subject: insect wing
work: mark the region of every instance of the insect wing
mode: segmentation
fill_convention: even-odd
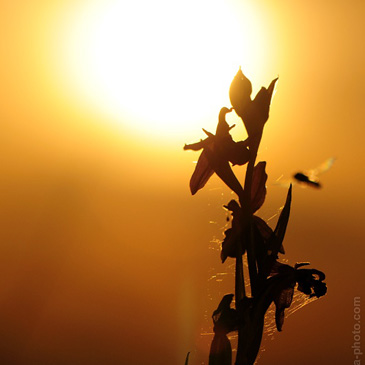
[[[330,157],[320,165],[314,169],[307,172],[310,180],[315,180],[319,177],[318,176],[327,171],[332,167],[335,161],[335,158],[331,157]]]

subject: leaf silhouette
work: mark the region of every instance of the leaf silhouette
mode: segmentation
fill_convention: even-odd
[[[279,217],[276,227],[274,231],[275,239],[273,246],[273,254],[277,255],[277,252],[279,252],[282,246],[290,214],[291,201],[292,197],[292,186],[290,185],[284,207]],[[284,251],[283,247],[282,250]]]
[[[250,81],[242,72],[240,67],[239,70],[235,76],[230,86],[229,93],[230,100],[233,107],[238,115],[241,116],[245,114],[245,110],[251,101],[252,85]]]
[[[253,106],[248,110],[248,114],[246,117],[250,123],[254,124],[255,123],[259,125],[264,125],[268,119],[269,115],[269,111],[272,97],[275,85],[278,79],[279,78],[275,78],[270,84],[268,88],[262,87],[256,96],[251,105]]]
[[[185,360],[185,365],[188,365],[189,361],[189,358],[190,352],[188,352]]]
[[[231,103],[236,112],[241,118],[243,121],[250,139],[256,141],[261,138],[263,128],[269,116],[269,110],[272,97],[277,78],[272,81],[267,89],[263,86],[254,99],[255,100],[251,100],[252,84],[243,73],[241,69],[239,69],[230,86],[229,95]]]
[[[265,241],[267,241],[272,238],[273,232],[273,231],[263,219],[255,215],[253,217],[253,222],[258,230]]]
[[[260,277],[261,281],[266,279],[267,276],[274,270],[277,263],[278,252],[285,253],[283,242],[290,214],[291,196],[292,188],[290,185],[284,207],[280,215],[275,229],[271,236],[267,242],[267,255],[263,262],[260,272]],[[269,230],[261,221],[256,218],[254,221],[261,232],[266,235]]]

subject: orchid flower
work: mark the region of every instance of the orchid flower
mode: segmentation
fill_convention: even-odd
[[[325,295],[327,288],[324,282],[325,276],[323,272],[313,269],[297,269],[309,263],[304,263],[297,264],[293,267],[289,265],[280,263],[276,261],[273,269],[272,276],[265,281],[265,283],[257,297],[251,300],[251,305],[246,307],[243,313],[239,312],[239,317],[243,317],[247,320],[244,325],[246,337],[242,344],[239,343],[241,360],[243,357],[247,364],[253,364],[257,356],[262,338],[263,329],[265,314],[271,303],[274,302],[276,307],[275,314],[275,319],[277,330],[281,332],[285,316],[285,309],[291,307],[295,285],[298,283],[298,289],[311,297],[315,296],[319,297]]]
[[[283,281],[287,284],[278,287],[273,296],[273,299],[276,307],[275,316],[276,325],[279,332],[282,330],[284,319],[284,312],[286,308],[289,308],[292,302],[295,284],[298,283],[298,287],[297,289],[310,297],[316,296],[318,298],[326,294],[327,290],[327,286],[323,281],[325,278],[325,274],[319,270],[313,269],[303,269],[297,270],[302,266],[309,265],[309,263],[298,263],[293,267],[277,262],[275,262],[271,275],[285,275],[291,278],[288,282],[288,280]]]
[[[238,326],[238,319],[236,310],[230,307],[234,294],[227,294],[222,299],[217,309],[213,313],[212,315],[214,326],[213,330],[215,334],[211,345],[209,359],[209,365],[231,365],[232,361],[232,351],[230,342],[226,335],[230,332],[237,330]]]
[[[277,226],[274,231],[270,228],[264,220],[254,214],[253,218],[254,230],[257,243],[256,248],[258,254],[259,265],[264,263],[266,255],[270,255],[276,259],[278,252],[285,253],[282,243],[284,236],[286,225],[290,215],[286,213],[290,207],[283,210],[284,214],[280,216]],[[243,214],[242,209],[237,201],[231,200],[225,208],[232,212],[232,227],[224,231],[225,237],[222,243],[221,259],[224,264],[227,257],[236,258],[238,254],[244,255],[246,247],[245,242],[247,239],[247,232],[244,228],[248,226],[243,221]],[[262,206],[265,200],[267,175],[265,170],[266,162],[262,161],[255,166],[253,173],[253,181],[251,189],[251,206],[254,213]],[[241,247],[241,252],[238,252],[239,247]],[[290,205],[290,201],[288,201],[287,206]]]
[[[243,194],[243,189],[233,172],[229,162],[235,165],[242,165],[248,162],[249,158],[249,152],[246,141],[234,142],[229,132],[234,126],[230,127],[225,119],[226,114],[232,110],[224,107],[219,114],[219,119],[215,135],[203,130],[209,137],[196,143],[184,146],[184,150],[192,150],[196,151],[202,149],[203,150],[199,158],[195,169],[190,181],[190,188],[192,195],[205,186],[205,185],[214,172],[225,182],[227,186],[239,196]]]

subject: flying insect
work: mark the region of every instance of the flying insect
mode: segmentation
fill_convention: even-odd
[[[275,185],[279,185],[285,187],[289,187],[290,183],[294,185],[298,184],[302,186],[309,186],[318,189],[322,187],[322,186],[318,178],[318,176],[329,170],[335,162],[335,158],[330,157],[320,165],[316,168],[308,171],[301,172],[297,172],[293,174],[293,178],[290,180],[281,180],[281,177],[276,180]]]

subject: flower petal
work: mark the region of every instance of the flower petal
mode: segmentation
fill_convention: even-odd
[[[233,294],[227,294],[223,296],[223,297],[217,308],[213,313],[212,317],[214,325],[214,333],[223,333],[225,334],[233,331],[237,329],[237,312],[233,309],[230,306],[234,296]]]
[[[215,335],[211,344],[209,356],[209,365],[232,365],[232,351],[230,342],[226,335]]]
[[[319,270],[313,269],[296,269],[296,279],[298,283],[298,290],[310,296],[311,297],[315,296],[318,298],[326,294],[327,290],[326,284],[322,281],[325,280],[325,274]]]
[[[276,297],[274,299],[275,304],[276,308],[275,316],[276,326],[278,330],[278,331],[282,331],[282,328],[284,320],[284,313],[286,308],[289,308],[292,302],[294,290],[294,287],[287,287],[280,291]]]
[[[190,144],[185,144],[183,148],[185,150],[190,150],[197,151],[202,149],[206,147],[212,142],[210,138],[206,138],[205,140],[201,140],[198,142]]]
[[[246,141],[235,142],[232,140],[231,142],[227,143],[225,147],[227,159],[234,165],[240,165],[240,166],[245,164],[249,161],[250,155],[249,148],[248,150]]]
[[[217,156],[217,152],[213,151],[209,149],[205,149],[204,151],[207,158],[211,167],[217,175],[221,178],[224,183],[240,197],[243,195],[243,189],[240,183],[233,172],[231,167],[228,161]]]
[[[213,175],[214,171],[210,165],[207,155],[206,149],[204,149],[199,158],[193,174],[190,180],[190,187],[191,193],[192,195],[196,194],[197,191],[204,187],[207,182],[212,175]]]
[[[230,127],[226,121],[226,114],[231,112],[232,110],[225,107],[222,107],[219,114],[217,129],[216,130],[216,136],[219,137],[224,136],[222,137],[229,135],[229,130],[233,127]]]
[[[227,257],[236,258],[238,253],[237,250],[241,242],[239,241],[243,241],[242,233],[240,230],[233,228],[229,228],[224,232],[225,236],[225,237],[222,243],[221,258],[223,264],[227,258]],[[242,252],[239,254],[243,255],[246,248],[242,247]]]
[[[239,255],[243,255],[245,250],[244,243],[243,225],[242,221],[243,217],[241,208],[237,201],[232,200],[224,207],[232,212],[233,219],[232,220],[232,228],[227,229],[224,233],[225,237],[222,243],[221,258],[223,264],[228,257],[235,258]]]

